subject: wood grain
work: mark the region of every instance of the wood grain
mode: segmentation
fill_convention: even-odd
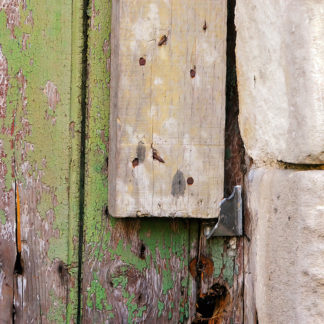
[[[59,0],[54,2],[41,0],[29,1],[3,0],[0,5],[0,122],[1,126],[0,141],[0,323],[27,323],[74,322],[77,305],[76,291],[77,287],[75,267],[77,258],[77,230],[79,185],[76,181],[70,182],[78,172],[78,158],[80,149],[78,145],[79,105],[74,104],[78,101],[80,81],[72,82],[70,77],[75,78],[80,66],[80,61],[75,53],[80,50],[80,44],[73,44],[75,30],[80,24],[80,1],[71,2],[66,0]],[[18,192],[20,205],[20,223],[16,216],[16,209],[18,213]],[[21,249],[21,264],[16,263],[16,257]],[[72,67],[72,60],[78,63]],[[73,124],[75,134],[70,130]]]
[[[226,47],[226,3],[221,1],[190,0],[164,1],[153,0],[145,1],[122,0],[113,2],[112,41],[112,64],[109,179],[109,213],[116,217],[157,216],[213,218],[217,217],[219,200],[223,199],[225,99]],[[157,152],[160,159],[155,159]]]

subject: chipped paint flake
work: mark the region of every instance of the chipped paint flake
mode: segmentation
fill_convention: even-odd
[[[60,96],[57,88],[53,82],[49,81],[48,81],[44,89],[44,94],[47,96],[48,100],[48,104],[50,108],[54,111],[55,111],[56,106],[60,100]]]
[[[9,80],[8,71],[8,65],[7,60],[2,51],[2,48],[0,44],[0,118],[5,118],[6,116],[6,112],[7,104],[6,99],[7,101],[7,96]]]
[[[7,17],[7,27],[11,32],[12,39],[13,38],[15,38],[15,27],[18,27],[20,24],[20,14],[19,9],[21,4],[25,10],[26,6],[25,0],[0,0],[0,13],[3,9]]]

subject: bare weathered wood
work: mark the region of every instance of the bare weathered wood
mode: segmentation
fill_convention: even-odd
[[[113,2],[112,47],[112,86],[110,132],[109,191],[109,213],[116,217],[159,216],[211,218],[217,216],[219,201],[223,198],[224,150],[226,43],[226,2],[222,1],[191,0],[163,1],[156,0],[144,1],[122,0]]]

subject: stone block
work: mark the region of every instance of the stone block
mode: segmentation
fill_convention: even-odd
[[[236,56],[240,112],[239,120],[241,133],[247,151],[254,160],[262,161],[277,160],[293,163],[324,163],[324,37],[324,1],[312,0],[305,1],[297,0],[278,1],[268,0],[263,1],[255,0],[241,0],[237,2],[235,21],[237,32]]]
[[[252,276],[252,284],[247,287],[254,287],[254,300],[244,301],[251,305],[255,303],[259,323],[266,324],[283,324],[292,323],[296,324],[319,323],[324,323],[324,171],[307,171],[285,170],[266,168],[258,168],[250,171],[247,178],[247,193],[251,224],[249,260],[249,276]],[[251,292],[245,295],[252,297]]]

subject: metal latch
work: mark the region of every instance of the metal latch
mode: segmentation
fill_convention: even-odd
[[[212,227],[211,223],[206,225],[204,229],[204,234],[208,240],[211,236],[239,236],[243,235],[242,216],[242,203],[241,186],[235,186],[233,191],[230,197],[223,199],[220,204],[220,212],[217,223]]]

